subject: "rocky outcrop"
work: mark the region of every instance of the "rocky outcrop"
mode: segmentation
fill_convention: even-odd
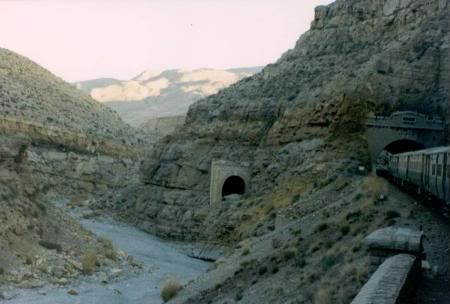
[[[184,114],[179,116],[174,116],[155,118],[149,120],[141,126],[141,129],[151,138],[155,140],[155,141],[173,133],[180,127],[184,125],[185,119]]]

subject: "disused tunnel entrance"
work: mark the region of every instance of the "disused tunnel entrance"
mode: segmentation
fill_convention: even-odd
[[[387,145],[384,149],[386,151],[392,154],[396,154],[406,152],[421,150],[426,148],[423,144],[416,141],[404,139],[400,140],[398,140],[391,143]]]
[[[222,190],[222,197],[224,197],[233,194],[243,195],[244,194],[246,189],[245,182],[241,177],[237,176],[231,176],[226,179],[223,185]]]

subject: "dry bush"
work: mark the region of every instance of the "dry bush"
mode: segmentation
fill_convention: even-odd
[[[321,286],[316,293],[314,297],[314,303],[317,304],[328,304],[333,303],[333,288],[329,286]]]
[[[81,260],[82,266],[82,270],[84,274],[91,274],[95,272],[96,271],[97,261],[97,256],[94,252],[90,251],[84,254]]]
[[[105,257],[114,261],[118,260],[117,259],[117,253],[115,249],[111,240],[105,237],[101,237],[97,240],[101,243],[104,250],[104,255]]]
[[[164,284],[162,288],[161,295],[162,301],[166,302],[175,297],[177,294],[182,288],[181,284],[175,279],[172,278],[167,280]]]

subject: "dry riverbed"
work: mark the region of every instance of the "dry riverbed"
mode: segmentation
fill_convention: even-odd
[[[126,224],[120,223],[109,217],[99,217],[88,219],[83,219],[83,211],[79,209],[71,212],[77,218],[84,227],[100,237],[105,237],[111,240],[116,248],[133,257],[134,263],[127,264],[121,269],[111,269],[106,272],[99,272],[90,276],[83,276],[66,286],[47,285],[43,287],[31,289],[20,289],[10,286],[0,286],[0,302],[11,304],[47,304],[51,303],[66,304],[99,304],[103,303],[114,304],[153,304],[162,303],[160,292],[163,283],[169,278],[174,278],[184,284],[205,272],[209,268],[209,263],[188,257],[180,246],[157,238],[141,231],[136,228]],[[63,206],[65,200],[59,200],[58,205]]]

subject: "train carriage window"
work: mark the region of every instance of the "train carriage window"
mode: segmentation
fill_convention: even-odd
[[[438,176],[442,176],[442,165],[440,164],[438,165],[437,166],[437,174]]]
[[[432,166],[432,175],[436,175],[436,166],[434,163]]]

